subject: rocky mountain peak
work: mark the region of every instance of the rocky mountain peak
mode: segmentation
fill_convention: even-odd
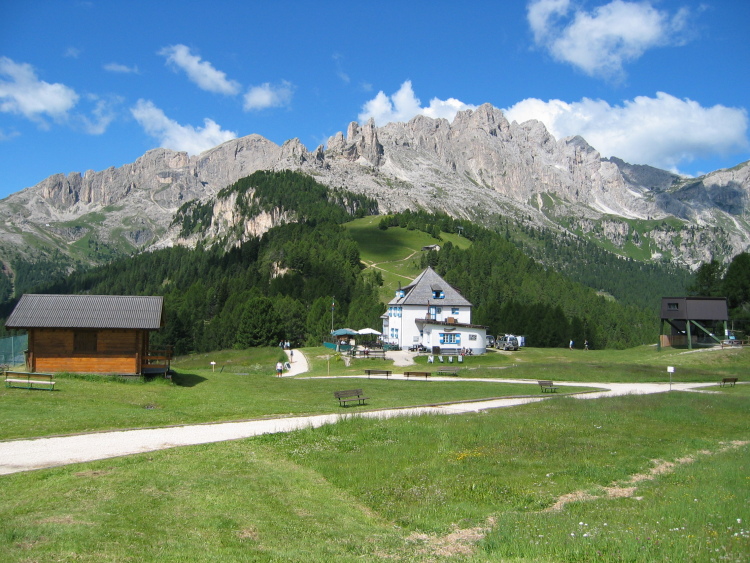
[[[279,146],[257,134],[233,139],[196,156],[166,149],[152,149],[130,164],[97,172],[57,174],[0,202],[0,252],[23,248],[25,236],[40,237],[44,244],[71,253],[71,243],[88,234],[114,245],[126,240],[130,251],[150,245],[180,244],[169,226],[178,208],[189,200],[210,201],[221,189],[258,170],[296,170],[313,175],[320,183],[376,198],[382,212],[425,209],[486,222],[497,216],[519,216],[538,225],[570,224],[572,216],[581,232],[594,228],[605,218],[653,221],[673,216],[690,224],[721,227],[725,233],[705,252],[721,252],[725,257],[748,248],[750,226],[745,218],[750,199],[750,165],[746,164],[689,181],[650,167],[632,166],[618,159],[605,159],[581,137],[555,139],[540,121],[509,122],[502,111],[486,103],[474,110],[460,111],[452,122],[418,115],[407,123],[391,123],[377,128],[373,120],[363,124],[354,122],[328,140],[328,144],[309,152],[299,139],[292,139]],[[688,264],[704,258],[691,248],[676,250],[669,247],[670,237],[664,236],[663,251]],[[282,215],[265,217],[260,230],[270,228]],[[625,227],[610,226],[607,232],[618,233]],[[221,209],[222,214],[231,221],[231,209]]]

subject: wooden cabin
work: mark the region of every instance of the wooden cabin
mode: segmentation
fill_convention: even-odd
[[[54,295],[24,294],[5,324],[7,329],[25,329],[28,334],[28,349],[26,353],[27,369],[32,372],[62,372],[116,374],[143,374],[153,370],[152,362],[154,355],[149,349],[149,334],[163,326],[163,298],[159,296]],[[167,367],[160,371],[166,373]]]

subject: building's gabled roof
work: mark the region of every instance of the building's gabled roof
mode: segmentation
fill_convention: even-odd
[[[24,294],[6,322],[6,328],[13,329],[38,328],[96,328],[157,330],[163,325],[163,296],[132,296]]]
[[[429,266],[408,286],[401,288],[404,297],[397,296],[389,302],[389,305],[422,305],[433,304],[437,306],[465,306],[472,307],[471,303],[458,292],[455,288],[450,285]],[[440,299],[434,299],[434,291],[443,292],[444,297]]]

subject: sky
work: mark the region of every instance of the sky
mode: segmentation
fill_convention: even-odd
[[[164,147],[196,154],[233,138],[257,133],[278,144],[297,137],[311,151],[353,122],[374,119],[377,126],[422,115],[452,120],[457,113],[489,103],[503,111],[510,121],[541,120],[556,138],[580,134],[605,157],[615,156],[634,164],[646,164],[692,176],[750,160],[750,0],[631,0],[423,1],[234,1],[0,0],[0,198],[36,184],[52,174],[103,170],[132,162],[152,148]]]

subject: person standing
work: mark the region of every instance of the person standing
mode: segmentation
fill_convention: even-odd
[[[283,370],[283,366],[282,362],[278,361],[276,365],[276,371],[277,377],[281,377],[282,375]]]
[[[572,350],[573,350],[574,343],[575,342],[571,339],[569,343],[569,349]]]

